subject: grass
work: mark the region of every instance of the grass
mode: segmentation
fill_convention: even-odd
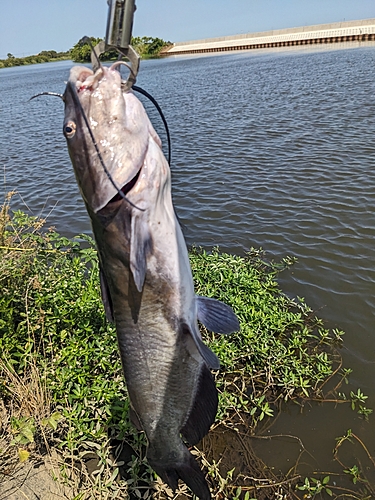
[[[106,322],[99,291],[98,262],[94,243],[87,235],[68,240],[51,229],[44,230],[45,221],[10,209],[11,192],[0,211],[0,426],[0,471],[53,450],[58,450],[63,477],[77,492],[76,499],[107,498],[192,498],[184,484],[175,495],[153,474],[145,459],[146,441],[144,435],[135,430],[128,417],[129,403],[121,369],[114,327]],[[266,262],[263,251],[253,249],[244,257],[229,255],[214,249],[210,252],[192,248],[190,256],[197,294],[218,298],[231,305],[240,319],[241,331],[231,336],[217,336],[202,329],[203,336],[222,361],[222,370],[215,375],[220,397],[220,406],[214,428],[194,452],[207,471],[214,499],[293,498],[332,492],[328,477],[316,482],[299,477],[277,478],[255,457],[244,436],[254,435],[261,421],[274,418],[283,401],[307,399],[321,400],[332,398],[337,402],[346,402],[367,418],[372,411],[364,406],[366,397],[360,392],[347,397],[339,394],[340,383],[350,372],[341,369],[341,361],[336,349],[341,343],[343,331],[328,331],[302,299],[290,299],[279,289],[276,279],[281,271],[293,264],[293,258],[285,258],[280,263]],[[224,438],[248,465],[246,475],[237,461],[225,463],[225,454],[217,454]],[[351,498],[365,498],[370,487],[363,482],[364,496],[351,492]],[[362,476],[353,468],[348,468],[349,473],[358,480]],[[334,386],[330,393],[324,391],[333,379]],[[0,487],[6,477],[0,472]]]

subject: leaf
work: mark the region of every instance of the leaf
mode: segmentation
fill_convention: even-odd
[[[333,495],[333,493],[331,489],[327,488],[325,490],[328,495],[332,497]]]
[[[108,482],[110,484],[115,480],[119,473],[119,469],[117,466],[112,473],[110,478]]]
[[[21,434],[27,441],[31,443],[34,442],[34,438],[33,429],[30,427],[26,426],[22,429]],[[22,440],[23,442],[25,441],[23,440]]]
[[[58,421],[61,419],[61,414],[58,412],[54,412],[47,420],[48,425],[54,430],[56,430]]]
[[[324,485],[325,485],[329,482],[330,478],[330,476],[327,476],[323,478],[322,483]]]
[[[57,428],[57,422],[51,417],[48,422],[49,426],[54,430],[58,429]]]
[[[18,449],[18,456],[21,463],[27,461],[30,455],[29,451],[22,449]]]

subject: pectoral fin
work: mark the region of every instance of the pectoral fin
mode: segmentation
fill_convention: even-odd
[[[196,296],[197,312],[198,320],[208,329],[216,333],[223,334],[228,334],[239,331],[240,327],[238,319],[231,307],[215,299],[200,296]]]
[[[218,358],[215,353],[211,351],[209,347],[204,344],[201,338],[197,325],[196,328],[191,328],[185,324],[183,326],[183,332],[188,335],[190,335],[194,342],[195,346],[209,368],[213,370],[220,370],[220,362]]]
[[[152,248],[152,242],[148,227],[148,225],[143,213],[138,214],[133,211],[131,219],[131,229],[130,252],[130,267],[137,290],[141,292],[144,284],[147,268],[147,257]]]
[[[205,345],[201,339],[197,339],[195,342],[199,351],[206,363],[209,368],[213,370],[219,370],[220,368],[220,362],[218,358],[215,353],[210,350],[208,346]]]
[[[114,322],[113,307],[109,289],[107,281],[104,273],[100,267],[100,285],[102,300],[104,306],[106,317],[109,322]]]

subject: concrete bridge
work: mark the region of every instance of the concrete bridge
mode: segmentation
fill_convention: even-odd
[[[173,55],[242,50],[299,45],[360,41],[364,42],[372,40],[375,40],[375,18],[362,20],[334,23],[278,30],[229,36],[184,42],[178,42],[162,51],[162,55]]]

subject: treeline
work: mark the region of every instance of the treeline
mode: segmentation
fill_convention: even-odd
[[[57,52],[53,50],[47,51],[43,51],[38,54],[19,58],[10,53],[7,54],[7,59],[0,59],[0,68],[33,64],[72,59],[75,62],[89,62],[91,59],[91,49],[88,43],[83,44],[78,41],[71,49],[65,52]],[[167,42],[159,38],[147,37],[132,37],[132,45],[142,58],[146,58],[157,57],[163,49],[171,44],[171,42]],[[117,59],[118,55],[117,51],[112,50],[106,52],[99,57],[103,60],[113,60]],[[91,37],[91,42],[94,46],[103,39]]]
[[[19,58],[10,53],[7,54],[7,59],[0,59],[0,68],[33,64],[42,63],[61,60],[65,60],[70,58],[70,51],[64,52],[57,52],[53,50],[48,51],[43,51],[38,54]]]

